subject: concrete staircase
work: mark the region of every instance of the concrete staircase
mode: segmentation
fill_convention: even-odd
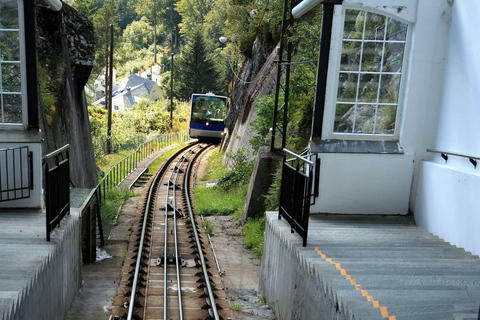
[[[303,268],[307,270],[303,276],[308,278],[312,274],[309,270],[314,269],[315,281],[319,282],[317,289],[323,300],[329,301],[336,319],[374,320],[378,319],[401,320],[409,320],[478,319],[480,300],[480,258],[454,246],[416,226],[412,218],[402,217],[322,215],[311,217],[307,248],[298,247],[300,240],[298,236],[290,233],[284,220],[279,220],[273,215],[267,219],[268,229],[276,229],[276,233],[282,237],[282,241],[286,241]],[[302,290],[310,290],[308,283]],[[321,317],[314,316],[320,319],[329,319]],[[298,317],[303,318],[305,313]]]
[[[323,278],[329,288],[345,306],[345,313],[353,319],[383,319],[382,310],[386,310],[389,316],[401,320],[477,319],[480,301],[480,258],[454,246],[416,226],[411,219],[406,218],[346,217],[339,216],[324,219],[321,228],[309,240],[318,244],[318,250],[326,257],[321,265],[324,269]],[[373,307],[372,301],[368,301],[366,296],[372,297],[373,301],[378,301],[378,308]],[[346,275],[338,274],[341,269],[345,270]],[[308,230],[312,235],[314,230]],[[330,258],[333,263],[326,260]]]

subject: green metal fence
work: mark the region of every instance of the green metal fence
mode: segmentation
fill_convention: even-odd
[[[185,142],[189,139],[187,130],[182,132],[174,133],[161,134],[148,141],[143,143],[130,154],[115,164],[104,176],[97,186],[97,193],[103,194],[103,197],[98,197],[104,200],[107,192],[115,188],[132,172],[136,169],[139,162],[160,149],[173,144]]]

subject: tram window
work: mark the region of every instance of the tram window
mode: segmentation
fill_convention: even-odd
[[[191,120],[195,122],[204,122],[208,121],[211,123],[224,123],[227,111],[226,106],[226,101],[222,98],[217,97],[195,96],[192,101],[192,113]]]

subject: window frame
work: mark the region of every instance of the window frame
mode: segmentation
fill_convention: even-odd
[[[405,20],[382,11],[355,5],[338,5],[334,9],[332,32],[332,38],[327,79],[327,85],[325,97],[325,106],[322,133],[322,139],[347,140],[398,141],[399,141],[402,128],[404,110],[407,90],[407,81],[410,71],[410,61],[412,33],[413,24]],[[397,20],[408,25],[405,43],[400,84],[399,89],[394,134],[387,134],[345,133],[334,132],[335,115],[337,102],[337,95],[340,76],[341,59],[345,18],[346,10],[357,10],[377,14]]]
[[[9,129],[22,130],[28,127],[28,112],[27,89],[27,75],[26,64],[25,31],[24,8],[24,0],[17,0],[18,16],[18,22],[19,24],[18,29],[19,35],[20,57],[20,66],[21,86],[22,112],[22,123],[2,123],[1,121],[2,113],[0,113],[0,129]]]

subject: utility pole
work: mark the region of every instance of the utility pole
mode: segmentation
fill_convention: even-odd
[[[108,89],[108,110],[107,131],[107,152],[108,154],[112,153],[112,141],[111,137],[112,117],[112,106],[113,72],[113,24],[110,24],[110,49],[109,56],[110,54],[109,62],[110,60],[109,66]]]
[[[172,29],[171,38],[171,73],[170,90],[171,88],[170,97],[170,127],[172,130],[173,126],[173,91],[174,71],[174,36],[173,15],[173,3],[172,1],[170,8],[170,20]]]
[[[156,29],[157,25],[156,18],[157,17],[156,4],[157,0],[154,0],[154,4],[153,8],[154,14],[154,64],[158,63],[157,62],[157,42],[156,37],[157,39],[157,33]]]
[[[277,52],[278,56],[277,65],[277,70],[276,85],[274,105],[273,118],[273,122],[271,130],[271,134],[270,151],[275,151],[275,138],[277,127],[277,118],[279,110],[279,104],[280,86],[282,71],[282,65],[285,61],[282,61],[285,44],[286,40],[285,35],[287,28],[291,21],[287,21],[287,15],[289,4],[289,0],[284,0],[284,4],[283,13],[282,23],[280,33],[280,44],[279,48]],[[282,134],[284,137],[286,134],[286,114],[287,110],[284,110],[284,126]],[[283,107],[287,108],[288,101],[284,101],[284,105]],[[284,147],[285,141],[283,136],[282,139],[282,148]],[[290,61],[286,61],[289,66]],[[288,100],[288,93],[286,97]]]
[[[170,96],[170,128],[173,128],[173,89],[174,65],[174,55],[173,50],[172,48],[171,59],[171,76],[170,87],[171,91]]]

